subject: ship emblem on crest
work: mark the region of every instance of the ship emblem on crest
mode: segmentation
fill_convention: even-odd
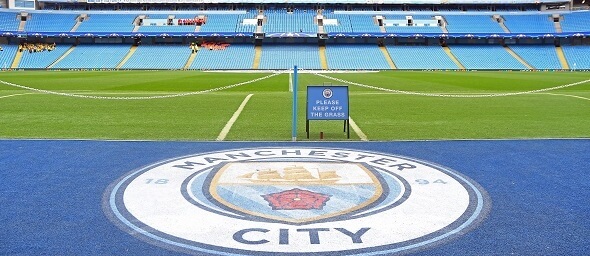
[[[216,172],[212,172],[212,179],[208,190],[212,198],[216,200],[225,210],[248,216],[260,221],[299,224],[327,221],[331,219],[345,216],[368,206],[380,199],[384,189],[376,174],[370,171],[366,166],[356,163],[301,162],[232,162],[221,166]],[[356,191],[353,196],[342,191]]]

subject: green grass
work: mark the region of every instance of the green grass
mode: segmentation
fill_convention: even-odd
[[[282,74],[265,80],[215,92],[172,98],[144,100],[113,100],[78,98],[40,93],[0,84],[0,138],[112,139],[133,140],[214,140],[248,94],[254,94],[225,139],[236,141],[258,141],[291,140],[291,114],[292,94],[288,92],[289,75]],[[398,94],[350,85],[350,116],[370,140],[460,139],[561,138],[590,138],[590,83],[542,93],[500,97],[469,98],[437,97]],[[211,73],[191,71],[91,71],[87,72],[55,71],[28,71],[24,72],[0,72],[0,80],[39,89],[76,94],[117,97],[149,96],[201,91],[259,78],[269,74],[243,73]],[[328,74],[341,79],[388,89],[428,93],[473,94],[522,92],[552,87],[590,79],[590,73],[578,72],[427,72],[388,71],[375,73]],[[300,74],[299,81],[298,138],[305,141],[305,85],[341,84],[312,74]],[[310,140],[318,140],[320,131],[324,133],[326,140],[346,140],[341,121],[312,121]],[[351,140],[360,140],[355,133],[351,131]]]

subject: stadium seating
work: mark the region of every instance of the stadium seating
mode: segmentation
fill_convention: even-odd
[[[432,15],[408,15],[413,17],[414,22],[414,26],[396,26],[386,25],[385,28],[388,33],[414,33],[418,34],[425,33],[435,33],[439,34],[443,32],[440,27],[436,24],[436,20],[433,19]],[[384,23],[388,23],[389,20],[404,22],[400,24],[407,24],[406,15],[392,15],[386,14]],[[429,23],[426,25],[418,24],[424,22],[422,21],[434,22],[434,24]]]
[[[236,32],[237,27],[240,22],[239,19],[239,15],[235,14],[207,14],[207,23],[202,25],[200,31],[203,32]]]
[[[556,33],[553,23],[550,19],[550,15],[503,15],[505,26],[513,33]]]
[[[273,44],[271,45],[263,45],[259,68],[262,69],[289,69],[296,65],[302,69],[321,69],[321,65],[319,55],[319,50],[317,45],[307,45],[303,44],[291,45]]]
[[[539,45],[548,39],[537,38],[515,39],[526,33],[547,33],[554,37],[556,32],[550,13],[536,10],[527,13],[527,6],[495,6],[504,19],[504,27],[492,18],[492,7],[482,5],[470,7],[468,12],[458,13],[459,9],[452,6],[417,6],[395,7],[370,5],[356,6],[333,5],[323,11],[324,20],[335,19],[337,23],[324,22],[323,30],[331,35],[325,46],[328,69],[390,69],[387,59],[376,45],[374,33],[442,34],[444,29],[436,25],[435,15],[444,16],[448,33],[460,33],[448,37],[451,51],[467,69],[520,69],[526,67],[500,45],[477,45],[489,40],[466,34],[495,33],[510,35],[510,48],[531,66],[537,69],[562,69],[553,45]],[[126,7],[106,4],[92,5],[92,11],[79,9],[77,13],[30,11],[26,22],[19,19],[20,10],[0,10],[0,31],[4,32],[3,39],[2,65],[10,65],[14,59],[13,45],[28,40],[35,42],[47,40],[35,33],[46,32],[58,42],[58,47],[50,52],[33,53],[23,52],[19,68],[46,68],[67,52],[74,40],[84,42],[52,67],[72,69],[115,68],[128,52],[134,39],[128,35],[136,28],[134,22],[141,14],[151,19],[167,19],[171,16],[182,19],[193,19],[201,15],[206,17],[206,23],[199,28],[195,25],[140,25],[137,32],[158,33],[174,32],[185,33],[194,32],[196,28],[205,33],[244,33],[251,36],[258,26],[252,24],[243,24],[244,19],[256,19],[259,10],[248,10],[237,12],[228,6],[209,6],[204,9],[199,5],[188,7],[179,5],[175,12],[165,8],[161,13],[147,12],[148,5],[138,5]],[[457,66],[438,44],[438,39],[417,36],[406,42],[414,42],[419,45],[405,45],[406,40],[391,39],[396,43],[387,42],[389,55],[399,69],[456,69]],[[265,38],[259,69],[280,69],[291,68],[296,64],[302,68],[321,69],[319,52],[316,39],[295,38],[294,42],[305,42],[305,45],[286,44],[291,38]],[[185,38],[175,37],[166,45],[142,45],[126,62],[123,68],[136,69],[167,69],[182,68],[191,53]],[[268,7],[263,13],[267,19],[262,28],[267,34],[304,32],[312,35],[320,31],[315,19],[317,10]],[[189,69],[248,69],[252,67],[255,53],[253,44],[233,44],[228,49],[220,51],[200,51]],[[563,44],[577,43],[577,35],[571,36],[572,32],[590,32],[590,12],[583,11],[570,12],[559,12],[562,17],[560,24],[564,33],[570,33],[567,40],[560,41],[571,69],[590,68],[588,46],[571,46]],[[120,44],[87,44],[94,39],[83,38],[83,33],[93,33],[98,42],[123,42]],[[373,35],[351,35],[347,38],[331,37],[337,33],[369,33]],[[110,41],[105,38],[113,39],[117,36],[104,34],[127,33],[127,38]],[[88,14],[88,18],[75,27],[80,13]],[[406,16],[414,18],[414,26],[405,26]],[[384,26],[380,27],[375,19],[378,15],[384,17]],[[114,12],[116,8],[127,8],[131,11]],[[57,35],[58,32],[71,32],[66,35]],[[190,12],[177,12],[186,7]],[[237,42],[244,43],[247,39],[239,38]],[[107,12],[94,12],[101,9],[111,10]],[[446,13],[433,13],[435,9]],[[402,9],[409,12],[398,14]],[[20,39],[30,33],[29,38]],[[495,38],[488,42],[498,42]]]
[[[2,46],[3,51],[0,51],[0,69],[5,69],[10,68],[15,56],[18,49],[18,45],[0,45],[1,48]]]
[[[557,55],[556,50],[554,45],[510,45],[510,48],[516,53],[530,65],[537,69],[560,69],[562,68]]]
[[[124,44],[94,44],[90,45],[84,44],[77,46],[66,56],[55,64],[52,68],[55,69],[114,69],[122,60],[128,52],[131,46]]]
[[[0,31],[17,31],[19,26],[19,22],[17,19],[17,13],[13,12],[0,12]]]
[[[332,44],[326,46],[326,52],[327,64],[329,69],[346,70],[373,69],[391,69],[385,58],[377,45],[353,44]]]
[[[133,23],[137,15],[135,14],[89,14],[88,20],[83,21],[77,29],[76,32],[86,32],[90,33],[97,32],[114,32],[112,33],[121,32],[132,32],[135,26]]]
[[[201,48],[189,69],[204,69],[202,70],[211,69],[251,69],[254,61],[254,46],[250,44],[246,45],[232,44],[224,50],[209,50]]]
[[[491,16],[487,15],[445,15],[444,18],[446,19],[447,25],[446,27],[449,33],[505,33],[498,23],[493,20]]]
[[[325,32],[330,33],[349,33],[353,32],[350,17],[349,15],[341,14],[326,14],[328,15],[324,15],[324,19],[335,19],[337,20],[337,24],[333,25],[332,24],[328,25],[329,24],[324,23],[324,28]]]
[[[376,24],[374,19],[374,15],[350,15],[349,14],[352,27],[352,31],[358,33],[368,33],[377,32],[377,33],[381,32],[380,28],[379,28],[378,24]]]
[[[26,68],[43,69],[48,67],[66,52],[72,45],[65,45],[59,44],[51,51],[34,52],[22,51],[22,57],[19,64],[18,68]]]
[[[577,12],[575,13],[571,13],[563,14],[563,20],[560,21],[563,32],[583,32],[590,31],[590,12]]]
[[[568,64],[571,69],[590,69],[590,46],[586,45],[562,45],[562,48],[567,59]]]
[[[526,69],[526,67],[512,56],[500,45],[449,45],[449,47],[457,59],[468,69]]]
[[[121,68],[124,69],[182,69],[186,63],[191,52],[188,46],[184,45],[145,45],[137,46],[136,50]]]
[[[32,14],[30,19],[26,21],[25,31],[34,32],[67,32],[71,30],[77,22],[76,19],[78,16],[78,14],[60,14],[38,13]]]
[[[264,13],[267,19],[267,23],[263,25],[263,31],[267,33],[283,33],[294,32],[313,33],[317,33],[318,29],[317,24],[314,23],[315,12],[310,10],[296,10],[291,13],[287,13],[282,10],[271,10]]]
[[[397,45],[393,46],[387,46],[387,49],[391,58],[398,69],[458,69],[457,65],[450,59],[441,46],[437,45],[424,46],[424,45],[419,46],[405,45]]]

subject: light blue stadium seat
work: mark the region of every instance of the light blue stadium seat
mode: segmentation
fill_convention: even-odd
[[[133,54],[125,63],[121,68],[124,69],[180,69],[184,67],[190,55],[191,51],[188,45],[149,45],[147,44],[138,46],[136,50]]]
[[[329,25],[325,23],[324,24],[324,29],[326,33],[349,33],[353,32],[350,17],[350,15],[340,14],[326,14],[328,15],[324,15],[324,19],[336,19],[338,24],[334,25]]]
[[[505,33],[498,23],[494,21],[490,15],[444,15],[445,20],[446,18],[447,24],[446,28],[449,33]]]
[[[255,50],[253,45],[230,44],[225,50],[210,50],[202,48],[199,50],[195,59],[191,64],[190,69],[216,70],[233,69],[251,69],[254,61]]]
[[[506,51],[503,46],[499,45],[449,45],[449,47],[456,58],[468,69],[526,69],[526,67]]]
[[[55,64],[52,68],[55,69],[114,69],[122,60],[128,52],[130,48],[130,45],[122,44],[96,44],[88,45],[84,44],[77,46],[65,57]]]
[[[409,45],[397,45],[393,46],[387,46],[388,53],[398,69],[458,69],[458,67],[448,56],[441,46],[437,45],[421,45],[417,46]]]
[[[563,32],[585,32],[590,31],[590,12],[574,12],[572,13],[563,14],[563,20],[559,21]]]
[[[590,69],[590,46],[586,45],[562,45],[562,48],[566,57],[570,69]]]
[[[69,32],[74,26],[77,22],[76,18],[78,17],[78,14],[61,14],[39,13],[31,13],[31,18],[26,21],[25,31],[32,32]]]
[[[20,21],[16,18],[18,13],[14,12],[0,12],[0,31],[17,31],[19,26]]]
[[[307,11],[308,10],[303,11],[299,10],[292,13],[288,13],[283,11],[272,11],[264,12],[267,18],[267,22],[263,26],[263,31],[267,33],[290,33],[288,32],[296,33],[300,32],[307,33],[317,33],[318,29],[317,24],[314,23],[315,12],[311,10]]]
[[[361,15],[349,15],[352,27],[352,32],[361,33],[379,33],[381,32],[380,27],[376,24],[374,19],[374,15],[368,15],[365,14]]]
[[[555,33],[555,29],[553,23],[550,19],[550,15],[503,15],[505,26],[509,29],[511,33]]]
[[[302,69],[321,69],[321,65],[319,55],[319,49],[317,45],[286,45],[274,44],[272,45],[263,45],[259,68],[262,69],[291,69],[295,65]]]
[[[13,62],[16,55],[17,49],[18,51],[18,46],[16,45],[0,45],[4,51],[0,51],[0,69],[7,69],[11,67],[12,63]]]
[[[67,45],[57,44],[54,50],[50,51],[35,52],[31,53],[27,51],[23,51],[21,61],[20,59],[19,68],[40,68],[38,69],[46,68],[54,62],[66,52],[72,45]]]
[[[88,33],[97,32],[114,32],[112,33],[121,32],[132,32],[135,26],[133,23],[135,19],[138,15],[134,14],[96,14],[92,13],[94,14],[89,14],[89,18],[81,23],[75,32],[90,32]]]
[[[326,54],[328,69],[345,70],[375,69],[378,70],[391,69],[387,61],[378,46],[373,44],[369,45],[361,44],[331,44],[326,46]]]
[[[522,58],[530,65],[537,69],[563,69],[559,61],[556,50],[554,45],[510,45],[509,47]]]

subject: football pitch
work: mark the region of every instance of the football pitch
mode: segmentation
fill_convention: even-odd
[[[179,71],[15,71],[0,73],[0,138],[194,141],[226,140],[231,141],[291,141],[293,93],[289,91],[292,75],[285,73],[258,73]],[[300,73],[298,77],[298,92],[297,139],[318,141],[322,132],[324,140],[337,141],[347,140],[342,121],[310,121],[310,139],[306,138],[305,124],[306,118],[306,85],[348,85],[350,93],[350,116],[353,126],[350,141],[430,140],[451,139],[589,138],[590,132],[590,72],[503,72],[387,71],[362,73]]]

